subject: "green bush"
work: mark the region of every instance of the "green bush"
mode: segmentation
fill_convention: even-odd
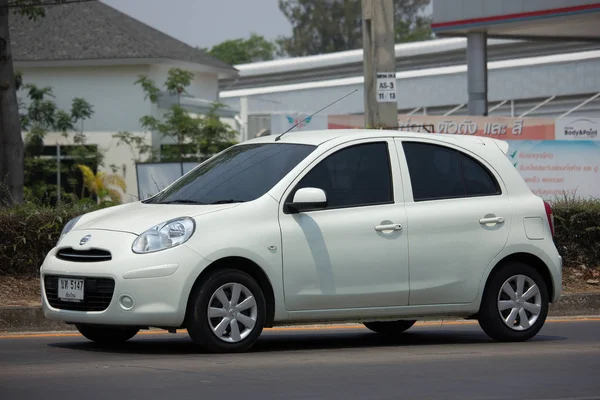
[[[100,208],[94,204],[67,205],[58,207],[40,206],[29,204],[15,207],[0,207],[0,275],[11,275],[30,276],[37,275],[46,255],[55,245],[65,224],[71,219],[82,214]]]
[[[34,276],[39,273],[39,269],[48,251],[54,247],[65,224],[72,218],[84,213],[92,211],[111,204],[99,206],[95,204],[85,203],[58,207],[38,206],[31,204],[9,208],[0,206],[0,275]],[[584,266],[591,268],[600,268],[600,200],[572,200],[564,199],[553,203],[556,233],[554,240],[559,251],[563,257],[565,268]]]
[[[554,213],[555,225],[555,235],[554,239],[559,252],[563,258],[565,267],[577,267],[584,266],[588,268],[600,268],[600,200],[591,200],[571,199],[565,198],[552,203]]]

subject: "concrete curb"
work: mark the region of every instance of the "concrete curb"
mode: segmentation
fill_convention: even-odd
[[[557,303],[550,306],[549,312],[548,316],[564,316],[587,315],[600,315],[600,293],[582,293],[580,294],[575,294],[563,295]]]
[[[60,322],[48,320],[44,315],[40,306],[27,307],[15,306],[0,307],[0,332],[36,332],[69,331],[74,330],[74,327]],[[560,301],[550,306],[548,317],[560,317],[579,316],[583,315],[590,316],[600,316],[600,293],[588,293],[586,294],[575,294],[565,295],[561,297]]]
[[[44,316],[41,306],[33,306],[29,307],[23,306],[10,306],[6,307],[0,307],[0,332],[23,332],[21,331],[40,332],[66,330],[71,330],[76,329],[72,326],[58,321],[51,321]]]

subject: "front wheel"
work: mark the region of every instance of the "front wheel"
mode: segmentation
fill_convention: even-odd
[[[415,320],[400,320],[398,321],[383,321],[365,322],[364,325],[369,329],[377,333],[388,335],[396,335],[401,333],[407,330],[413,326],[417,321]]]
[[[489,284],[484,293],[478,319],[481,327],[488,336],[499,341],[512,342],[529,340],[539,332],[545,322],[549,305],[549,298],[547,286],[541,275],[530,265],[519,262],[511,262],[490,278]]]
[[[136,328],[120,327],[101,326],[82,324],[76,324],[75,326],[82,335],[89,340],[93,341],[100,344],[113,345],[123,343],[134,337],[140,330]]]
[[[219,353],[229,353],[246,351],[254,344],[260,335],[264,326],[266,318],[266,302],[261,288],[252,277],[242,271],[227,269],[218,272],[209,277],[204,283],[196,288],[192,294],[190,300],[187,328],[189,336],[202,350]]]

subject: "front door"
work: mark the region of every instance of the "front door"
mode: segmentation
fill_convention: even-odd
[[[369,139],[334,149],[323,155],[313,164],[308,172],[298,178],[285,198],[291,199],[298,188],[315,187],[325,190],[329,204],[325,209],[289,215],[280,207],[280,223],[282,235],[284,285],[286,308],[290,311],[359,308],[370,307],[399,306],[408,304],[408,244],[406,232],[402,229],[406,221],[400,178],[399,166],[394,140],[383,140]],[[397,229],[389,228],[395,224]]]

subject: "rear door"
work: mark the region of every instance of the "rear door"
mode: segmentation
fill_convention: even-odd
[[[507,241],[513,214],[511,202],[500,178],[485,161],[465,149],[436,141],[397,139],[405,186],[407,225],[409,237],[410,305],[454,304],[471,302],[476,298],[485,269],[504,247]]]

